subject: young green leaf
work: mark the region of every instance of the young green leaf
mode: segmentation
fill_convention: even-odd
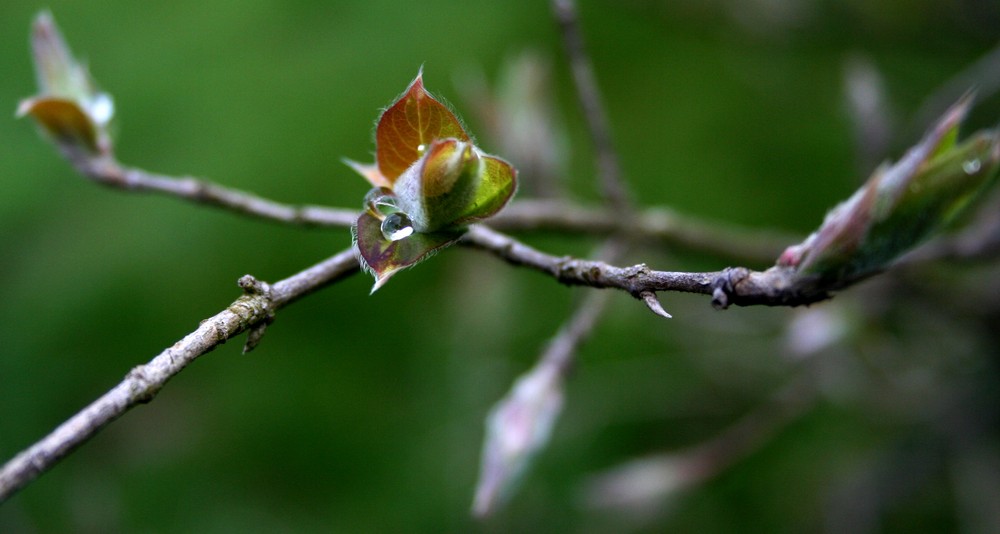
[[[878,168],[868,182],[849,199],[831,210],[818,230],[801,244],[791,247],[782,254],[777,264],[794,268],[805,278],[824,281],[833,287],[845,285],[884,269],[900,256],[931,237],[935,232],[948,225],[984,190],[995,182],[1000,164],[1000,133],[994,131],[980,132],[960,144],[956,144],[958,128],[970,105],[970,98],[965,98],[949,110],[918,144],[909,150],[899,162]]]
[[[509,202],[516,190],[516,170],[507,162],[497,157],[481,154],[481,168],[477,187],[472,197],[458,213],[454,214],[453,224],[466,224],[487,218],[495,214]]]

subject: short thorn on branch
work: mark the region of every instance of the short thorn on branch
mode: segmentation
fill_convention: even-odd
[[[672,315],[665,310],[659,300],[655,292],[651,291],[643,291],[638,296],[654,314],[666,318],[672,318]]]

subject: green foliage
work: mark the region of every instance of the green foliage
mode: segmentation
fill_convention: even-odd
[[[848,200],[831,210],[820,228],[803,243],[789,248],[779,260],[779,264],[794,267],[802,277],[820,279],[834,286],[846,286],[857,280],[886,269],[892,262],[953,222],[971,203],[994,183],[1000,166],[1000,134],[995,131],[978,132],[962,143],[957,143],[959,125],[969,109],[970,99],[966,98],[947,112],[916,147],[912,147],[897,164],[880,166],[865,185]]]
[[[364,267],[376,277],[373,293],[398,271],[422,261],[432,252],[456,242],[463,235],[462,226],[492,216],[510,200],[516,188],[516,170],[501,159],[483,153],[475,146],[455,115],[426,91],[420,72],[415,79],[399,99],[381,114],[376,127],[376,166],[367,166],[348,161],[350,165],[376,187],[366,196],[365,209],[354,226],[354,240]]]

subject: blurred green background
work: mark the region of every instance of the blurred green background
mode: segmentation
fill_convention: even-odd
[[[586,289],[569,288],[476,251],[455,247],[395,279],[372,297],[368,276],[355,276],[280,311],[260,348],[245,356],[237,339],[201,359],[170,382],[153,402],[130,412],[0,508],[0,532],[421,532],[824,531],[835,532],[992,531],[1000,492],[997,264],[904,271],[864,285],[809,311],[756,308],[714,312],[703,297],[663,296],[675,319],[665,323],[626,295],[614,295],[609,313],[581,352],[552,441],[505,510],[481,523],[469,518],[485,414],[544,348]],[[0,6],[0,107],[9,113],[0,130],[0,459],[8,460],[234,299],[243,273],[275,282],[350,245],[349,231],[289,228],[167,198],[129,194],[96,186],[75,175],[27,121],[12,119],[18,100],[35,93],[28,48],[28,25],[39,8],[50,7],[75,52],[87,59],[97,80],[115,97],[118,120],[117,154],[123,162],[161,173],[195,175],[285,202],[357,207],[368,186],[339,160],[370,158],[376,113],[402,91],[422,64],[429,89],[454,104],[487,151],[500,151],[459,83],[481,71],[492,84],[509,60],[528,49],[549,60],[554,114],[568,137],[564,184],[576,198],[594,200],[592,160],[559,39],[546,2],[247,1],[91,2],[14,0]],[[686,0],[671,2],[585,0],[580,13],[627,177],[643,205],[664,205],[711,220],[805,234],[884,157],[896,157],[927,125],[914,118],[927,96],[998,43],[1000,4],[982,1]],[[622,504],[601,493],[598,474],[636,458],[672,454],[676,464],[749,413],[752,439],[727,438],[732,462],[717,459],[707,479],[670,492],[670,472],[658,474],[660,486]],[[878,69],[896,128],[881,152],[860,152],[845,104],[845,66],[859,58]],[[718,270],[733,261],[657,246],[636,250],[628,260],[670,270]],[[531,234],[524,239],[555,254],[592,254],[597,238]],[[1000,116],[1000,99],[985,92],[969,126],[992,126]],[[808,345],[830,331],[833,342]]]

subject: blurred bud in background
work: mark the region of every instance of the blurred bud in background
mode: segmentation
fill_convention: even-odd
[[[114,112],[113,100],[110,95],[99,90],[85,65],[77,61],[72,55],[50,13],[43,12],[37,16],[33,25],[31,41],[39,94],[20,102],[17,112],[18,116],[32,115],[48,134],[63,147],[81,149],[92,154],[108,154],[112,148],[109,128]]]
[[[473,505],[473,513],[481,517],[489,515],[499,507],[517,484],[538,452],[544,449],[550,437],[552,428],[562,409],[564,394],[563,366],[556,360],[544,357],[533,369],[518,379],[509,394],[494,407],[487,419],[487,431],[483,447],[480,474]]]

